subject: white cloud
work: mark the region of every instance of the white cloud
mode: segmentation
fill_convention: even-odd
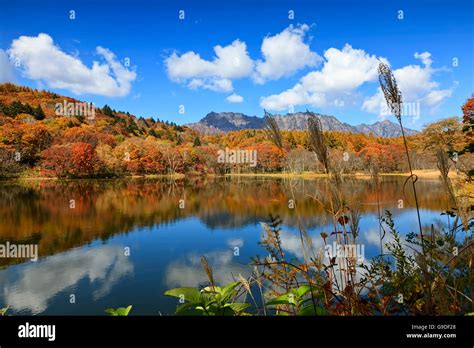
[[[375,55],[370,55],[363,50],[359,49],[354,49],[351,45],[347,44],[341,50],[334,48],[330,48],[324,52],[325,63],[320,71],[313,71],[302,77],[298,83],[293,87],[281,93],[262,98],[260,105],[265,108],[272,110],[282,110],[292,106],[309,104],[318,107],[322,107],[327,105],[334,100],[338,100],[337,105],[344,105],[344,100],[349,97],[353,91],[366,82],[374,81],[377,77],[377,69],[379,62]]]
[[[234,93],[235,94],[229,95],[226,99],[227,101],[231,103],[240,103],[244,101],[243,97],[239,95]]]
[[[7,55],[4,50],[0,49],[0,83],[9,82],[14,82],[15,79],[13,66],[11,64]]]
[[[189,89],[196,89],[201,88],[210,90],[218,92],[232,92],[233,88],[232,81],[228,79],[213,79],[192,79],[188,84]]]
[[[307,66],[314,66],[321,60],[320,56],[310,50],[309,45],[303,41],[309,28],[307,24],[295,26],[291,25],[276,35],[265,37],[262,42],[261,49],[263,60],[253,61],[248,54],[246,43],[237,39],[229,45],[225,46],[218,45],[214,47],[215,57],[211,60],[203,59],[197,52],[189,51],[179,55],[175,52],[165,59],[165,64],[168,76],[174,82],[185,84],[191,89],[200,88],[216,91],[228,92],[233,90],[232,80],[241,78],[250,77],[257,83],[263,83],[269,80],[275,80],[290,75]]]
[[[420,54],[417,51],[414,56],[416,59],[420,59],[424,65],[429,67],[432,64],[431,55],[429,52],[424,52]]]
[[[228,92],[233,90],[231,79],[241,78],[249,75],[253,69],[253,62],[248,54],[246,44],[236,39],[232,44],[223,47],[219,45],[214,47],[215,56],[213,60],[209,61],[201,58],[199,54],[190,51],[178,56],[175,52],[165,60],[165,64],[169,78],[174,81],[180,83],[187,83],[188,87],[193,88],[205,88],[216,91]]]
[[[291,25],[279,33],[273,36],[266,36],[262,42],[261,51],[265,61],[260,60],[256,61],[254,79],[258,83],[263,83],[267,80],[274,80],[290,75],[307,66],[312,67],[319,63],[322,59],[319,55],[311,51],[309,45],[304,42],[305,33],[310,29],[308,25],[304,24],[295,27]]]
[[[408,65],[393,71],[397,84],[402,95],[403,104],[414,103],[420,103],[421,112],[424,112],[439,105],[443,100],[452,95],[452,88],[446,89],[439,89],[439,83],[433,80],[433,76],[438,70],[431,67],[432,63],[431,54],[428,52],[414,54],[415,59],[419,59],[424,66],[418,65]],[[378,114],[380,118],[386,118],[390,115],[385,114],[381,114],[386,101],[379,87],[377,93],[365,99],[362,109],[368,112]]]
[[[384,98],[382,92],[380,88],[378,88],[377,93],[369,97],[365,98],[365,99],[362,106],[362,110],[372,113],[380,113],[384,104]]]
[[[11,59],[19,59],[25,77],[35,80],[44,81],[49,87],[65,89],[77,94],[82,94],[86,93],[113,97],[126,95],[130,92],[131,84],[136,78],[136,72],[127,69],[117,61],[116,56],[109,50],[100,46],[96,47],[97,54],[106,61],[102,64],[94,60],[91,68],[87,67],[78,57],[64,53],[56,44],[49,35],[42,33],[35,37],[22,36],[13,41],[11,47],[8,51]]]
[[[438,90],[434,90],[428,93],[423,99],[427,106],[435,106],[439,104],[446,98],[451,96],[452,94],[452,89],[450,88],[451,89]]]

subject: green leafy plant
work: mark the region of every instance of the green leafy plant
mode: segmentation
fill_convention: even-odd
[[[132,305],[130,305],[126,307],[120,307],[115,309],[113,308],[106,309],[105,312],[109,314],[111,316],[128,316],[132,308]]]
[[[245,303],[234,302],[238,294],[238,287],[241,282],[233,282],[223,287],[212,285],[204,288],[200,291],[194,288],[185,287],[183,288],[176,288],[166,291],[165,295],[178,298],[181,303],[174,314],[181,315],[212,316],[215,315],[249,315],[243,311],[251,304]]]
[[[5,316],[7,311],[8,311],[9,307],[10,306],[7,306],[1,309],[0,310],[0,316]]]
[[[287,293],[272,299],[266,302],[266,306],[275,306],[277,309],[277,314],[282,315],[287,315],[292,312],[284,309],[289,307],[295,309],[296,315],[302,316],[307,315],[326,315],[326,310],[322,307],[315,306],[313,302],[314,296],[320,296],[321,294],[316,288],[309,285],[302,285],[296,289],[292,289]],[[313,296],[308,296],[312,293],[313,291]]]

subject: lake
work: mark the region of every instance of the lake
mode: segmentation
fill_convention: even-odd
[[[268,221],[270,214],[280,216],[284,223],[281,238],[284,251],[291,257],[302,257],[296,214],[289,201],[294,196],[300,218],[310,233],[317,248],[322,245],[321,231],[331,231],[331,217],[314,198],[326,200],[330,193],[330,182],[326,179],[280,179],[264,177],[237,177],[215,178],[198,177],[179,180],[163,179],[86,180],[66,181],[51,180],[0,183],[0,244],[12,243],[38,245],[39,258],[36,262],[26,259],[0,258],[0,308],[9,304],[11,315],[103,315],[106,308],[133,305],[132,315],[144,315],[173,314],[177,300],[162,295],[164,291],[173,287],[198,286],[206,281],[206,276],[201,267],[200,258],[204,254],[213,268],[217,283],[229,282],[233,276],[250,274],[251,269],[248,265],[251,257],[268,255],[259,244],[262,234],[261,222]],[[365,258],[369,259],[379,253],[379,237],[376,193],[370,180],[358,179],[345,179],[342,190],[349,205],[358,205],[362,213],[359,240],[365,246]],[[379,195],[381,210],[389,209],[393,213],[396,226],[404,234],[418,229],[411,191],[411,185],[407,185],[404,192],[404,177],[388,176],[381,179]],[[420,179],[417,183],[423,225],[447,223],[447,217],[439,214],[448,208],[446,194],[438,180]]]

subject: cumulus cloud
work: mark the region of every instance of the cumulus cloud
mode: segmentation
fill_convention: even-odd
[[[189,89],[200,89],[198,88],[206,89],[218,92],[232,92],[233,88],[232,81],[228,79],[220,79],[215,78],[211,79],[192,79],[188,84]]]
[[[9,82],[14,82],[15,79],[13,66],[12,66],[7,54],[4,50],[0,49],[0,83]]]
[[[50,87],[68,90],[76,94],[91,94],[114,97],[127,95],[131,89],[131,83],[136,79],[136,73],[124,67],[117,59],[114,53],[107,49],[100,46],[96,48],[96,53],[105,61],[102,63],[95,61],[90,69],[77,57],[63,52],[54,42],[51,36],[42,33],[35,37],[22,36],[14,40],[8,52],[11,59],[18,59],[21,64],[21,68],[25,77],[44,82]]]
[[[432,61],[430,52],[414,53],[414,58],[420,60],[423,66],[419,65],[408,65],[398,69],[393,70],[400,92],[401,91],[404,104],[413,103],[420,103],[422,111],[427,108],[433,108],[437,106],[446,98],[452,95],[452,88],[446,89],[439,89],[439,83],[433,80],[433,76],[438,70],[432,68]],[[383,113],[385,102],[382,92],[379,87],[377,92],[373,95],[365,99],[362,108],[365,111],[378,114],[381,119],[390,116]]]
[[[375,55],[371,55],[360,49],[354,49],[351,45],[347,44],[342,49],[330,48],[324,52],[325,63],[320,71],[313,71],[307,74],[293,87],[281,93],[262,98],[260,105],[264,108],[272,110],[282,110],[292,106],[308,104],[317,107],[321,107],[326,106],[336,100],[336,105],[344,105],[344,99],[348,97],[353,91],[366,82],[374,81],[377,77],[377,69],[379,61]]]
[[[322,60],[319,55],[311,51],[309,46],[304,40],[309,27],[307,24],[295,26],[291,25],[276,35],[264,37],[261,47],[263,59],[254,61],[248,54],[246,43],[237,39],[229,45],[225,46],[218,45],[214,47],[215,57],[211,60],[203,59],[197,52],[189,51],[179,55],[175,52],[165,59],[165,64],[168,76],[172,81],[184,84],[193,89],[200,88],[223,92],[233,91],[232,80],[241,78],[250,77],[257,83],[263,83],[269,80],[274,80],[290,75],[307,66],[314,67]]]
[[[244,101],[243,97],[239,95],[234,93],[235,94],[229,95],[226,99],[227,101],[231,103],[240,103]]]
[[[312,67],[316,66],[322,59],[317,53],[311,51],[309,45],[304,42],[305,35],[309,29],[308,25],[304,24],[295,27],[291,25],[279,33],[273,36],[269,36],[265,37],[262,43],[261,50],[264,60],[260,60],[256,61],[254,79],[258,83],[263,83],[267,80],[274,80],[290,75],[307,66]]]
[[[248,54],[246,44],[240,40],[236,40],[229,45],[224,47],[219,45],[214,47],[215,57],[212,61],[202,59],[200,55],[192,51],[186,52],[180,56],[175,52],[169,57],[165,59],[165,64],[169,78],[174,81],[180,83],[185,83],[191,88],[205,88],[216,91],[228,92],[233,90],[231,79],[241,78],[249,75],[253,69],[253,62]]]
[[[220,92],[233,92],[233,79],[250,78],[256,83],[260,84],[292,75],[306,67],[315,69],[305,75],[292,87],[275,94],[261,97],[260,106],[266,109],[280,111],[296,106],[309,105],[317,108],[332,107],[344,107],[361,103],[361,86],[368,84],[377,84],[378,68],[380,61],[390,64],[387,59],[353,47],[347,43],[340,49],[332,47],[326,50],[322,57],[312,51],[305,39],[310,27],[305,24],[295,26],[291,25],[279,33],[264,38],[261,45],[262,59],[252,60],[248,54],[246,43],[238,40],[227,46],[214,46],[215,57],[210,60],[203,59],[199,54],[191,51],[179,55],[175,52],[164,60],[168,75],[172,81],[186,85],[189,89],[205,89]],[[453,88],[441,89],[432,76],[441,69],[432,69],[433,60],[429,52],[416,53],[413,55],[422,65],[409,65],[393,70],[405,102],[417,102],[433,111],[441,102],[452,94]],[[379,88],[375,94],[366,96],[362,103],[362,110],[380,115],[384,110],[384,98]],[[228,102],[240,103],[244,99],[235,93],[226,98]],[[322,62],[322,68],[315,67]]]

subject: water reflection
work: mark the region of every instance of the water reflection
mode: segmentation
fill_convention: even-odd
[[[232,229],[254,224],[267,219],[270,213],[280,215],[286,225],[296,226],[296,217],[293,210],[288,208],[287,200],[291,198],[289,181],[269,179],[226,180],[220,179],[197,179],[185,181],[145,180],[109,181],[35,182],[20,184],[9,183],[0,185],[0,243],[7,241],[22,243],[38,242],[40,256],[49,255],[75,247],[99,238],[104,240],[117,233],[126,233],[137,227],[171,223],[189,216],[196,216],[211,229]],[[297,180],[295,190],[299,213],[308,228],[320,226],[330,222],[329,217],[322,207],[315,203],[313,196],[328,197],[330,189],[327,180]],[[369,181],[354,180],[345,182],[344,190],[349,204],[359,204],[363,213],[376,212],[375,195]],[[395,216],[404,210],[397,209],[398,199],[404,199],[404,208],[411,208],[411,195],[405,196],[403,190],[403,178],[384,179],[381,192],[382,209],[392,208]],[[421,207],[429,210],[440,211],[447,209],[446,197],[439,183],[432,181],[419,181],[418,186]],[[179,209],[179,199],[185,199],[185,209]],[[12,260],[0,259],[0,266],[10,264]],[[71,209],[71,200],[74,200],[75,209]]]
[[[162,295],[166,289],[184,286],[197,286],[207,281],[200,262],[201,256],[206,256],[213,269],[216,282],[224,284],[240,274],[245,276],[252,270],[247,265],[251,256],[266,254],[259,244],[263,232],[259,222],[267,220],[270,214],[280,215],[284,223],[281,239],[284,252],[293,257],[302,257],[301,241],[299,236],[295,211],[288,208],[288,200],[295,194],[299,215],[310,235],[316,250],[321,250],[324,245],[319,233],[331,230],[331,218],[315,200],[316,195],[324,201],[331,194],[328,180],[291,180],[250,178],[241,179],[197,178],[184,180],[87,180],[63,182],[47,181],[16,183],[0,183],[0,242],[37,243],[40,259],[37,263],[21,260],[0,258],[0,307],[10,304],[13,314],[103,314],[105,308],[134,304],[134,314],[173,313],[177,302]],[[369,180],[347,180],[343,187],[347,203],[359,205],[362,213],[359,241],[365,245],[366,260],[379,253],[376,195]],[[404,195],[403,188],[404,178],[393,177],[382,180],[380,193],[381,207],[392,211],[397,226],[402,233],[410,232],[416,225],[416,217],[409,190]],[[446,196],[438,181],[421,180],[417,182],[423,223],[435,223],[440,217],[439,213],[447,208]],[[73,292],[81,301],[74,307],[69,304],[69,297]],[[124,246],[130,247],[130,256],[124,256]],[[184,209],[180,209],[179,202],[183,198],[185,203]],[[398,208],[399,199],[403,200],[403,209]],[[71,208],[71,199],[76,207]],[[240,252],[235,255],[236,246]]]
[[[220,250],[202,254],[194,253],[187,255],[183,261],[174,261],[170,263],[166,270],[165,282],[168,288],[181,287],[188,287],[186,286],[196,287],[205,283],[209,279],[201,266],[201,257],[204,255],[212,266],[214,278],[217,284],[226,284],[231,281],[241,273],[245,278],[250,272],[250,268],[245,264],[239,264],[235,262],[234,255],[232,250]]]
[[[76,250],[52,256],[40,262],[22,265],[20,269],[10,272],[6,270],[0,271],[0,279],[2,279],[4,301],[9,304],[12,309],[18,311],[30,311],[33,315],[42,312],[47,308],[49,299],[66,289],[74,294],[74,286],[82,279],[87,278],[93,289],[93,299],[99,299],[109,294],[113,286],[122,278],[133,273],[133,266],[124,254],[124,248],[104,246],[90,250]]]

